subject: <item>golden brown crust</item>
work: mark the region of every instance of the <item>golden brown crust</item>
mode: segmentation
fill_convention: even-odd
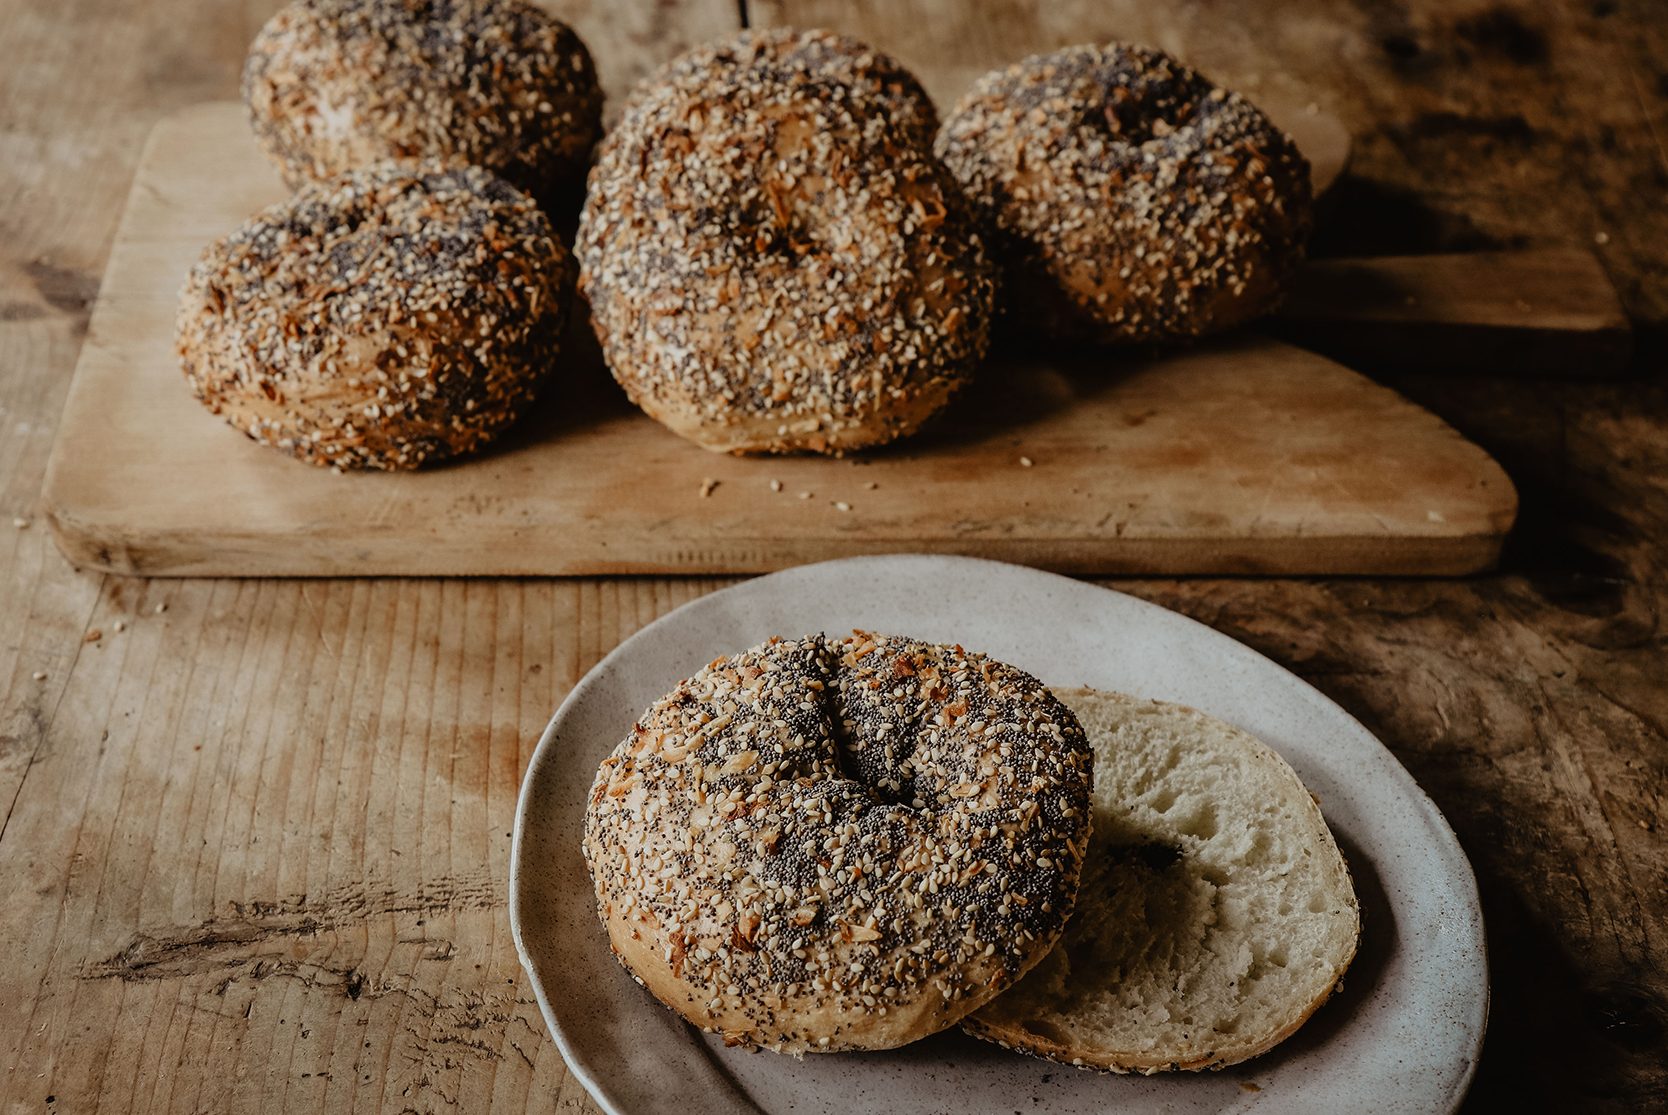
[[[1077,1067],[1122,1074],[1135,1073],[1150,1075],[1162,1072],[1193,1071],[1214,1071],[1246,1061],[1268,1052],[1291,1036],[1343,986],[1341,977],[1280,1030],[1255,1042],[1238,1045],[1225,1045],[1195,1058],[1176,1060],[1145,1057],[1132,1051],[1112,1053],[1069,1046],[1016,1025],[1012,1026],[978,1017],[963,1018],[961,1028],[971,1035],[1019,1053],[1034,1056]],[[1353,950],[1343,966],[1347,969],[1354,956]]]
[[[313,464],[342,468],[405,469],[479,448],[522,413],[554,361],[572,290],[572,262],[533,200],[482,169],[413,162],[389,163],[305,187],[207,248],[181,290],[176,343],[188,383],[204,405],[249,436]]]
[[[1307,163],[1290,140],[1242,96],[1219,88],[1156,49],[1116,45],[1074,47],[1034,57],[981,78],[948,116],[936,147],[986,221],[1009,275],[1010,313],[1022,329],[1115,342],[1147,342],[1189,338],[1232,327],[1272,309],[1301,261],[1310,223],[1311,198]]]
[[[602,97],[590,54],[571,28],[524,0],[297,0],[274,15],[253,41],[243,72],[243,92],[257,137],[292,187],[389,158],[429,157],[487,167],[546,204],[582,179],[601,126]]]
[[[582,285],[608,365],[633,401],[677,432],[710,449],[738,452],[839,452],[881,444],[914,431],[961,387],[986,351],[995,277],[959,190],[942,166],[883,115],[760,71],[720,67],[705,81],[667,84],[644,92],[602,147],[577,240]]]
[[[781,641],[715,662],[651,707],[599,770],[586,813],[584,851],[614,952],[665,1005],[730,1042],[794,1052],[892,1048],[951,1025],[1031,968],[1056,939],[1072,907],[1088,835],[1089,752],[1077,720],[1038,681],[1011,667],[953,648],[858,632],[849,638]]]

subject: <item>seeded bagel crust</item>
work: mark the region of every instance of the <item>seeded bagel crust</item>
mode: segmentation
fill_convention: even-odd
[[[199,401],[249,436],[310,463],[338,468],[406,469],[479,448],[522,413],[555,359],[572,289],[572,262],[533,200],[482,169],[429,162],[386,163],[302,188],[288,200],[266,209],[206,250],[181,291],[176,344],[187,380]]]
[[[580,280],[608,366],[632,400],[667,427],[709,449],[736,452],[838,452],[878,445],[912,432],[950,400],[986,352],[995,273],[958,188],[940,163],[883,113],[863,110],[852,98],[825,96],[809,83],[776,80],[766,71],[719,65],[706,80],[675,82],[644,91],[602,146],[579,231]]]
[[[1311,221],[1309,166],[1290,139],[1242,96],[1220,88],[1156,49],[1115,44],[1074,47],[1030,58],[981,78],[946,117],[936,148],[981,214],[1009,276],[1010,313],[1019,329],[1111,342],[1153,342],[1191,338],[1232,327],[1272,309],[1301,261]]]
[[[695,47],[670,61],[643,81],[627,105],[627,113],[655,89],[671,84],[700,86],[717,75],[748,71],[755,77],[806,87],[825,97],[850,100],[858,110],[885,113],[923,149],[930,149],[939,124],[935,107],[919,80],[896,60],[853,38],[818,29],[773,28],[743,31],[739,35]]]
[[[297,0],[275,14],[253,41],[243,72],[243,91],[256,135],[292,187],[389,158],[428,157],[488,167],[544,203],[582,182],[601,124],[602,96],[590,54],[570,27],[524,0]]]
[[[652,706],[598,770],[585,820],[584,851],[613,950],[634,977],[672,1010],[730,1043],[795,1053],[896,1047],[951,1025],[1017,979],[1049,949],[1072,909],[1087,832],[1091,761],[1082,730],[1068,710],[1035,679],[1017,669],[962,649],[858,632],[847,638],[779,641],[716,661]]]

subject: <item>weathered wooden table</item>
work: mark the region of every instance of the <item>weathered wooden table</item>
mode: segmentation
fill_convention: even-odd
[[[189,103],[234,95],[244,47],[275,1],[225,5],[169,0],[14,0],[0,7],[0,834],[0,1107],[7,1111],[593,1110],[546,1035],[511,946],[504,896],[513,799],[534,739],[569,686],[626,633],[719,583],[709,580],[447,581],[140,581],[75,573],[32,517],[53,428],[138,147],[156,116]],[[1383,0],[1222,3],[722,0],[561,3],[589,42],[613,95],[684,44],[750,23],[827,24],[871,39],[917,66],[941,101],[985,68],[1037,48],[1102,37],[1136,38],[1178,50],[1227,84],[1324,100],[1358,135],[1357,157],[1319,250],[1398,252],[1563,242],[1596,243],[1643,331],[1637,378],[1613,383],[1407,377],[1399,385],[1496,453],[1522,489],[1523,518],[1500,575],[1465,581],[1132,581],[1118,586],[1192,615],[1281,660],[1349,708],[1395,750],[1456,826],[1481,878],[1495,975],[1492,1025],[1471,1106],[1517,1101],[1532,1110],[1668,1108],[1668,688],[1663,615],[1668,597],[1668,393],[1661,380],[1668,307],[1668,25],[1648,0],[1489,4]]]

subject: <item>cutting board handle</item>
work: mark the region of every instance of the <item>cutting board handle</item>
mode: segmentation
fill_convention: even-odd
[[[1312,260],[1303,270],[1290,297],[1265,328],[1274,335],[1322,353],[1360,370],[1374,372],[1431,371],[1567,377],[1615,375],[1628,368],[1633,346],[1631,329],[1618,294],[1596,256],[1581,248],[1553,247],[1527,250],[1412,256]]]

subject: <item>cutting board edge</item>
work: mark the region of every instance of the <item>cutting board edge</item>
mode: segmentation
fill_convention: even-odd
[[[703,553],[697,562],[670,550],[624,545],[617,554],[585,553],[564,558],[555,550],[535,551],[550,558],[533,562],[501,561],[495,556],[515,551],[478,544],[414,547],[396,537],[363,540],[329,555],[305,544],[305,537],[275,548],[270,535],[257,533],[198,534],[191,547],[181,548],[167,531],[109,527],[49,503],[43,514],[60,552],[77,568],[120,575],[171,578],[204,577],[412,577],[745,576],[846,557],[910,553],[941,553],[1000,560],[1077,576],[1453,576],[1488,572],[1497,566],[1507,531],[1497,530],[1395,537],[1366,534],[1314,535],[1260,538],[1224,537],[1077,539],[932,539],[908,546],[891,539],[805,538],[726,539],[722,547],[696,540]]]

